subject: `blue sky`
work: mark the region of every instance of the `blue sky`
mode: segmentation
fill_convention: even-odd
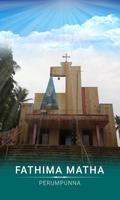
[[[21,67],[20,71],[16,73],[15,77],[17,82],[23,87],[27,88],[29,91],[29,97],[34,99],[34,92],[45,92],[49,78],[50,66],[58,66],[62,60],[62,56],[67,52],[71,56],[71,60],[75,66],[77,65],[81,65],[84,72],[82,74],[82,86],[98,86],[100,102],[108,103],[109,102],[114,104],[114,112],[120,114],[120,98],[119,94],[120,88],[120,0],[46,0],[28,1],[22,0],[16,1],[0,0],[0,46],[7,46],[11,48],[15,59]],[[57,93],[63,91],[64,85],[62,81],[54,80]]]
[[[111,14],[111,13],[119,17],[120,13],[120,6],[119,1],[113,0],[114,1],[108,0],[110,1],[104,0],[52,0],[22,1],[24,0],[18,1],[8,1],[6,0],[2,1],[0,0],[0,30],[4,30],[6,31],[10,30],[14,32],[14,33],[18,33],[22,35],[26,35],[33,31],[45,31],[50,30],[54,28],[58,28],[63,26],[66,24],[72,25],[77,24],[81,24],[83,23],[90,18],[94,16],[105,16]]]

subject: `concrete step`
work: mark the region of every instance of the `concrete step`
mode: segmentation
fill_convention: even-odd
[[[81,159],[81,157],[87,157],[87,156],[91,158],[94,157],[103,158],[120,159],[120,148],[118,147],[93,147],[89,146],[82,148],[84,147],[78,146],[57,146],[39,145],[17,145],[11,146],[13,145],[8,145],[6,146],[0,146],[0,157],[1,159],[14,160],[31,160],[58,159],[62,160],[63,159]]]

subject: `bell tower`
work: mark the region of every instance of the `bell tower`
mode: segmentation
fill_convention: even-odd
[[[68,114],[82,114],[82,103],[81,86],[81,67],[79,66],[72,66],[72,62],[68,62],[68,58],[70,58],[71,57],[66,54],[62,57],[66,59],[65,60],[64,62],[61,62],[61,66],[51,67],[50,70],[50,75],[53,77],[64,77],[66,78],[65,87],[65,113]]]

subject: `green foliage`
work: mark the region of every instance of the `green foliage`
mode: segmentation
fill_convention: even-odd
[[[6,131],[11,129],[17,126],[19,122],[20,111],[21,107],[21,103],[24,102],[25,99],[28,94],[28,91],[25,89],[23,89],[17,85],[13,77],[16,71],[16,70],[20,68],[17,64],[13,59],[13,57],[12,53],[10,49],[6,49],[0,48],[0,128],[2,131]]]
[[[17,64],[13,59],[12,53],[10,49],[6,49],[0,48],[0,92],[2,91],[7,81],[9,81],[10,76],[12,79],[13,77],[13,76],[15,73],[16,69],[20,68]]]

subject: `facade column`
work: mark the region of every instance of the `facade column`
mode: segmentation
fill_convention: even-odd
[[[37,131],[37,124],[34,124],[33,133],[33,137],[32,144],[35,144],[36,135]]]
[[[81,136],[82,134],[80,129],[78,129],[77,132],[77,140],[76,144],[79,146],[81,146],[82,140],[81,142],[82,138]]]
[[[107,139],[106,130],[107,129],[103,128],[103,145],[106,146],[107,146]]]
[[[76,133],[77,129],[77,125],[75,120],[73,120],[72,129],[72,145],[76,145],[76,141],[77,143],[76,139],[77,141],[76,135],[77,137]]]
[[[96,129],[97,141],[97,145],[100,146],[100,132],[99,127],[100,126],[96,125]]]
[[[77,146],[81,146],[82,140],[81,142],[82,138],[82,131],[79,126],[78,120],[76,118],[76,144]]]

